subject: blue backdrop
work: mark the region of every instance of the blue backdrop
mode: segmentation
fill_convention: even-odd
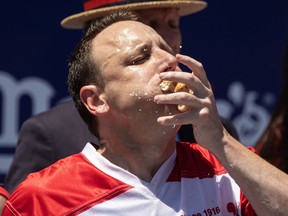
[[[269,120],[281,88],[281,61],[284,45],[288,36],[288,0],[273,1],[269,0],[241,1],[216,1],[208,0],[208,8],[199,13],[182,18],[181,25],[183,32],[183,44],[182,53],[190,55],[203,63],[214,89],[219,110],[222,115],[231,119],[237,129],[243,144],[253,146],[265,128]],[[0,127],[0,183],[1,183],[10,165],[16,145],[18,132],[22,122],[32,115],[46,110],[60,101],[67,97],[66,77],[67,73],[67,59],[83,33],[79,30],[71,30],[63,29],[59,23],[66,16],[82,11],[82,0],[70,1],[66,0],[50,1],[31,1],[25,2],[18,0],[12,1],[1,1],[0,6]]]

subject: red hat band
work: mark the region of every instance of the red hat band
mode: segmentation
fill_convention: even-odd
[[[98,8],[104,8],[104,7],[128,4],[137,3],[153,1],[162,1],[160,0],[84,0],[84,10],[86,11]]]

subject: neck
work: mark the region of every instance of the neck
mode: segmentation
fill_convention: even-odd
[[[174,151],[175,149],[175,140],[177,131],[180,127],[170,126],[163,126],[158,124],[157,121],[158,115],[151,119],[150,114],[143,117],[135,115],[123,115],[120,113],[116,113],[119,115],[104,116],[103,118],[99,117],[97,118],[99,127],[100,140],[104,147],[100,151],[101,154],[111,162],[134,174],[144,181],[150,182],[154,175],[161,166]]]
[[[103,156],[116,165],[121,167],[137,176],[141,179],[145,181],[150,182],[153,177],[157,171],[161,166],[171,155],[175,149],[175,137],[171,137],[170,139],[145,139],[140,142],[130,139],[113,139],[110,141],[105,140],[101,140],[103,147],[99,151]]]

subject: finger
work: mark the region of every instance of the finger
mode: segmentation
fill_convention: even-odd
[[[192,112],[178,113],[178,114],[166,116],[162,116],[157,119],[157,122],[162,125],[182,125],[193,124],[195,120],[199,118],[199,111],[194,111]]]
[[[179,104],[183,105],[187,105],[189,107],[194,108],[203,107],[203,100],[194,95],[190,93],[186,92],[178,92],[176,93],[164,94],[160,95],[156,95],[154,98],[154,102],[158,104],[174,104],[178,106]]]
[[[176,57],[178,61],[179,62],[184,65],[188,67],[194,73],[196,77],[198,77],[201,81],[206,87],[210,88],[210,84],[207,78],[206,73],[202,64],[203,63],[201,63],[190,57],[184,55],[178,54],[177,53]]]

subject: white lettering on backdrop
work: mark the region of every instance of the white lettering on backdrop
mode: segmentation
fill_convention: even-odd
[[[237,82],[232,82],[228,88],[227,94],[228,100],[220,99],[217,100],[217,107],[220,115],[224,117],[232,120],[232,122],[236,128],[239,135],[240,141],[244,144],[248,146],[254,146],[257,141],[260,137],[266,128],[270,120],[271,114],[265,107],[273,107],[276,99],[272,93],[267,93],[261,94],[255,91],[246,91],[243,83]],[[256,100],[257,101],[262,104],[257,104]]]
[[[0,136],[0,146],[2,147],[3,144],[11,146],[15,146],[17,139],[19,124],[19,118],[20,112],[23,112],[19,104],[19,102],[22,96],[27,96],[31,99],[32,107],[31,113],[34,114],[47,110],[50,106],[50,100],[54,95],[54,91],[53,87],[49,83],[42,79],[35,77],[25,77],[25,79],[19,81],[15,80],[11,74],[0,71],[0,92],[2,96],[2,105],[1,122],[2,130]]]

